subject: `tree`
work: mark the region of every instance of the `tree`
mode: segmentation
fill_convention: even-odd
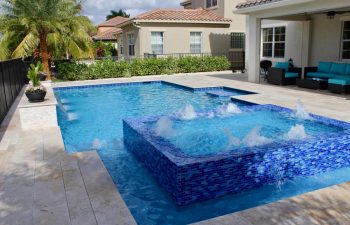
[[[79,16],[75,19],[77,23],[71,23],[67,25],[67,29],[61,33],[55,33],[48,35],[48,44],[51,55],[55,58],[60,58],[64,57],[68,60],[70,57],[77,58],[94,58],[94,50],[93,43],[91,39],[91,33],[95,32],[96,28],[87,17],[83,16]]]
[[[0,58],[12,58],[28,56],[32,55],[38,49],[44,67],[44,71],[48,74],[48,79],[51,79],[49,69],[49,57],[63,50],[65,54],[80,55],[92,53],[92,40],[88,34],[91,30],[93,26],[91,22],[85,17],[78,15],[81,11],[81,2],[78,0],[5,0],[1,6],[0,11],[0,31],[3,35],[0,41],[0,48],[4,50],[0,52]]]
[[[109,20],[115,17],[119,16],[129,18],[130,16],[130,15],[126,13],[123,9],[121,9],[118,11],[111,10],[109,15],[107,15],[106,20]]]

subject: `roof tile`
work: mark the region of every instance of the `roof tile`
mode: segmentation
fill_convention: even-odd
[[[98,27],[114,27],[128,20],[129,20],[129,18],[121,17],[122,16],[117,16],[98,25]]]
[[[200,8],[198,9],[156,9],[139,15],[133,18],[133,19],[138,20],[161,20],[159,21],[165,20],[170,21],[168,20],[181,21],[195,21],[222,22],[231,22],[231,19],[226,18],[219,16],[212,12]]]
[[[118,28],[113,28],[115,27],[108,29],[107,31],[101,32],[101,33],[94,36],[93,37],[94,40],[117,40],[116,35],[122,32],[122,29]]]

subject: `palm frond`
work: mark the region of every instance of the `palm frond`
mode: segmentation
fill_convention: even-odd
[[[13,52],[11,55],[12,58],[22,57],[31,55],[38,45],[38,38],[32,33],[28,33],[23,39]]]

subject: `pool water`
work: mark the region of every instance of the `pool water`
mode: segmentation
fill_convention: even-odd
[[[246,140],[248,135],[258,128],[260,136],[266,138],[268,143],[285,141],[305,140],[324,135],[328,135],[334,133],[343,131],[343,128],[337,126],[325,124],[314,120],[308,120],[300,119],[294,115],[289,113],[285,113],[269,110],[247,110],[232,114],[218,114],[216,110],[208,112],[191,120],[184,120],[174,117],[170,118],[166,117],[168,121],[163,126],[162,121],[166,118],[163,117],[157,121],[149,123],[150,130],[168,140],[176,147],[180,149],[188,156],[201,156],[219,153],[220,152],[242,148],[257,144],[257,137],[253,137],[252,140]],[[294,137],[289,135],[297,127],[301,127],[305,133],[302,137],[298,136]],[[161,130],[160,134],[156,133],[159,129]],[[300,133],[300,130],[294,131]]]
[[[333,171],[311,177],[302,177],[283,183],[279,183],[236,195],[229,196],[184,207],[177,207],[170,197],[156,182],[139,161],[124,147],[123,140],[122,119],[126,118],[144,116],[157,116],[173,114],[189,104],[193,105],[195,111],[206,111],[215,109],[230,102],[230,98],[218,98],[210,96],[204,92],[194,92],[190,90],[163,83],[151,83],[142,85],[120,86],[102,86],[83,88],[55,89],[56,98],[61,103],[57,109],[59,124],[61,128],[66,150],[69,153],[96,149],[123,198],[138,224],[186,224],[234,212],[286,198],[296,195],[347,181],[350,179],[350,168]]]

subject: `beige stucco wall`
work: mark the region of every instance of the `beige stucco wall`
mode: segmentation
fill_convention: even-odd
[[[342,20],[350,20],[350,14],[346,14],[338,15],[333,19],[328,19],[324,14],[312,16],[311,36],[310,43],[310,55],[309,59],[310,65],[317,65],[319,61],[341,61],[341,50],[342,28]]]
[[[131,25],[123,28],[123,34],[118,37],[124,37],[124,49],[125,57],[128,57],[128,52],[127,33],[134,33],[136,38],[135,47],[135,52],[136,56],[142,56],[146,53],[152,53],[151,46],[151,32],[164,32],[164,54],[183,53],[190,53],[190,32],[202,32],[202,53],[226,53],[230,48],[230,34],[229,25],[221,24],[189,24],[167,23],[141,23],[136,27]]]
[[[303,36],[305,35],[304,26],[305,21],[289,21],[269,20],[262,20],[261,28],[264,28],[284,26],[286,27],[285,53],[285,58],[278,58],[262,57],[262,40],[261,43],[261,48],[260,55],[261,59],[265,59],[270,60],[273,62],[280,62],[287,61],[292,58],[296,66],[303,66],[307,63],[303,61],[304,57],[303,56],[304,53],[303,48],[304,44],[303,40],[309,37]]]
[[[227,25],[219,24],[201,24],[171,23],[141,23],[136,26],[131,25],[122,28],[123,32],[122,36],[124,39],[124,56],[128,57],[128,52],[127,33],[134,32],[136,40],[135,45],[135,52],[136,56],[141,56],[147,53],[152,53],[151,48],[151,31],[160,31],[164,32],[164,54],[181,53],[190,53],[190,32],[193,31],[202,32],[202,53],[225,53],[229,51],[231,43],[230,33],[235,32],[245,32],[245,15],[236,15],[232,13],[236,5],[242,1],[240,0],[218,0],[218,6],[214,7],[208,9],[220,16],[232,19],[232,23]],[[192,0],[191,9],[201,8],[206,8],[206,0]]]
[[[123,38],[124,51],[124,55],[122,56],[126,57],[129,55],[128,50],[128,37],[127,39],[128,34],[132,33],[134,34],[135,42],[135,56],[141,56],[140,47],[141,40],[140,37],[140,29],[132,25],[128,25],[128,26],[123,27],[123,33],[119,35],[118,36],[118,40],[120,43],[120,38]]]
[[[243,15],[239,15],[232,13],[235,9],[236,5],[242,2],[242,0],[216,0],[218,1],[218,5],[216,7],[208,8],[207,9],[213,12],[218,15],[223,17],[232,19],[232,24],[231,22],[230,30],[233,32],[244,32],[245,30],[245,16]],[[195,9],[200,7],[206,9],[206,0],[192,0],[192,4],[191,8]]]
[[[197,24],[156,24],[142,24],[142,28],[140,31],[140,36],[142,40],[141,45],[141,54],[148,53],[152,53],[151,46],[151,32],[157,31],[164,32],[164,54],[179,53],[190,53],[190,32],[202,32],[202,53],[226,53],[230,47],[230,33],[227,25],[219,25],[207,24],[203,25]]]

